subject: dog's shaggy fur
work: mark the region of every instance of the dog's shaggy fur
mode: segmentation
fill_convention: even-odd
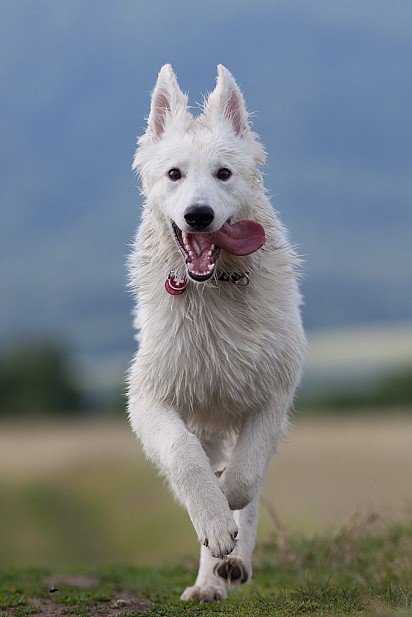
[[[129,373],[129,420],[147,455],[167,478],[175,494],[186,507],[201,544],[200,570],[194,586],[185,590],[181,599],[204,601],[226,598],[227,582],[242,583],[251,578],[251,561],[256,532],[259,494],[265,469],[287,426],[287,416],[300,376],[305,343],[301,322],[296,269],[298,261],[288,242],[284,229],[266,197],[259,168],[264,161],[264,151],[256,135],[251,131],[243,96],[230,72],[220,65],[216,87],[205,103],[202,115],[195,118],[188,112],[187,97],[181,92],[170,64],[160,70],[153,96],[147,131],[140,139],[133,167],[140,173],[145,201],[142,220],[130,262],[130,281],[139,303],[136,313],[139,347]],[[176,238],[175,228],[191,234],[193,230],[186,222],[185,213],[192,204],[208,204],[214,211],[214,221],[206,231],[217,232],[225,223],[249,219],[261,224],[267,237],[264,247],[246,256],[236,256],[221,250],[210,278],[201,283],[192,280]],[[176,279],[187,280],[187,287],[181,295],[166,294],[165,281],[172,270]],[[218,180],[215,169],[230,169],[230,179]],[[167,173],[177,168],[182,176],[175,182]],[[237,285],[233,273],[242,275],[248,286]],[[222,273],[229,275],[229,280],[222,280]]]

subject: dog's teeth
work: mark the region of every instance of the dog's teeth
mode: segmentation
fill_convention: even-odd
[[[190,251],[190,247],[191,248],[189,244],[186,244],[184,245],[186,250],[189,251]]]
[[[214,264],[209,264],[208,269],[210,271],[212,271],[214,268]]]
[[[207,254],[208,257],[211,257],[212,256],[212,252],[210,249],[209,252]]]
[[[188,253],[191,258],[193,256],[193,252],[190,250],[189,249]]]

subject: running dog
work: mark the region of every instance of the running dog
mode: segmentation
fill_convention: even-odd
[[[244,583],[252,577],[251,563],[257,527],[259,493],[267,464],[287,429],[288,414],[301,373],[305,344],[300,312],[300,297],[297,280],[298,259],[287,240],[286,232],[266,197],[260,169],[265,159],[264,149],[249,125],[249,118],[242,93],[230,72],[220,64],[216,86],[196,118],[189,112],[187,97],[180,89],[170,64],[161,68],[153,94],[146,133],[139,139],[133,166],[140,176],[145,200],[142,218],[129,264],[130,282],[138,303],[135,316],[139,347],[129,372],[128,410],[131,426],[143,445],[144,451],[167,479],[174,493],[187,510],[201,545],[200,569],[195,584],[183,591],[182,600],[211,601],[226,598],[228,584]]]

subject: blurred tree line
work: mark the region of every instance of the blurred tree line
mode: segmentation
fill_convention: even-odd
[[[308,395],[302,394],[298,402],[299,408],[306,408],[337,411],[356,410],[371,408],[378,410],[390,407],[408,407],[412,409],[412,367],[406,367],[396,372],[389,373],[371,382],[367,380],[361,387],[353,388],[350,383],[346,390],[336,387],[326,388]]]
[[[43,413],[55,414],[83,411],[85,404],[81,392],[72,375],[67,352],[63,346],[54,342],[44,341],[16,346],[3,354],[0,358],[0,414],[9,415],[39,414]]]

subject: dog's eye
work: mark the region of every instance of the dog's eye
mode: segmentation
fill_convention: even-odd
[[[232,174],[232,173],[229,169],[225,168],[220,168],[217,173],[217,177],[221,180],[225,181],[225,180],[229,179]]]
[[[172,169],[168,171],[168,175],[171,180],[176,181],[180,179],[181,178],[181,174],[180,170],[176,168],[172,168]]]

